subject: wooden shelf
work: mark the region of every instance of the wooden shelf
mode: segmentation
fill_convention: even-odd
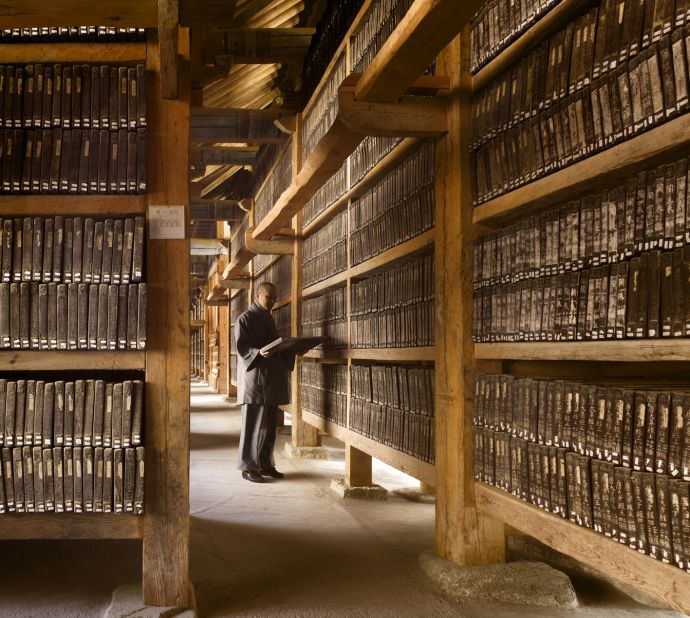
[[[292,303],[290,296],[285,298],[281,299],[276,302],[273,308],[273,310],[279,309]]]
[[[413,477],[430,485],[435,485],[435,466],[364,436],[303,409],[302,414],[303,420],[314,427],[356,448]]]
[[[584,528],[520,500],[501,490],[481,483],[475,483],[477,505],[479,510],[512,526],[558,551],[568,555],[600,572],[612,577],[684,613],[690,613],[690,580],[689,575],[675,566],[664,564],[589,529]]]
[[[349,269],[348,273],[351,279],[362,277],[390,264],[390,263],[400,259],[414,255],[433,244],[435,239],[435,229],[430,229],[415,237],[399,245],[393,247]]]
[[[351,349],[333,350],[312,350],[304,355],[305,358],[328,360],[368,360],[384,362],[414,362],[435,361],[435,349],[432,345],[427,347],[393,348]]]
[[[673,339],[645,339],[574,342],[527,342],[505,343],[477,343],[474,346],[476,360],[536,360],[559,361],[601,361],[624,362],[675,361],[690,361],[690,340],[682,338]]]
[[[434,243],[435,237],[435,230],[431,229],[370,259],[313,285],[303,289],[302,298],[309,298],[320,294],[327,290],[338,287],[345,283],[350,279],[363,277],[381,268],[389,266],[394,261],[416,254]]]
[[[687,113],[615,146],[477,206],[473,213],[473,223],[494,227],[498,227],[518,217],[529,215],[547,206],[558,206],[565,202],[606,187],[614,186],[630,175],[683,155],[690,145],[690,117]]]
[[[113,215],[143,215],[146,211],[145,195],[60,195],[42,194],[30,195],[0,195],[0,212],[4,216],[38,215],[42,216],[61,215],[68,213],[72,215],[96,215],[100,216]]]
[[[314,284],[302,290],[302,298],[308,298],[319,295],[328,290],[336,288],[346,284],[349,278],[349,268],[343,271]]]
[[[72,370],[111,371],[142,370],[146,368],[145,351],[81,351],[77,350],[53,351],[23,350],[1,350],[0,355],[0,371],[68,371]]]
[[[302,234],[304,238],[312,234],[326,224],[346,206],[350,200],[361,196],[377,182],[400,163],[420,145],[422,140],[415,138],[405,138],[399,143],[384,157],[356,184],[330,206],[316,217],[313,221],[303,228]]]
[[[42,539],[61,540],[88,539],[143,539],[145,516],[128,513],[123,514],[107,513],[31,513],[19,514],[5,513],[0,516],[0,540],[38,540]]]
[[[43,63],[101,63],[116,64],[136,62],[143,63],[146,58],[146,44],[142,42],[47,42],[43,43],[18,43],[0,44],[0,55],[6,63],[26,64],[36,62],[37,58]]]
[[[565,26],[579,13],[584,11],[595,3],[591,0],[563,0],[551,9],[517,39],[502,51],[472,77],[472,90],[476,92],[484,87],[496,77],[503,73],[511,66],[523,58],[529,50],[535,47]]]

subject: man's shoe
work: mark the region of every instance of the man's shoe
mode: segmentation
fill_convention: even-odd
[[[242,471],[242,478],[246,480],[257,483],[261,483],[264,481],[263,477],[259,474],[253,471],[248,471],[244,470],[246,471]]]
[[[269,468],[271,469],[266,469],[261,471],[261,475],[277,479],[282,479],[285,475],[274,468]]]

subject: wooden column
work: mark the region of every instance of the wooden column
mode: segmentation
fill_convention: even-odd
[[[476,508],[473,473],[473,436],[471,427],[474,364],[471,322],[473,296],[472,285],[473,243],[471,188],[468,146],[470,114],[469,25],[442,53],[437,64],[440,73],[451,76],[451,98],[449,108],[449,133],[438,141],[436,152],[436,235],[435,264],[436,362],[435,366],[436,396],[436,550],[439,555],[461,564],[471,565],[504,561],[505,555],[503,528],[501,523],[478,512]]]
[[[228,395],[230,386],[230,328],[229,301],[218,307],[218,347],[219,371],[217,385],[217,392]],[[219,256],[217,262],[217,270],[214,279],[214,285],[218,284],[220,279],[220,275],[227,265],[228,261],[227,256]]]
[[[345,481],[347,486],[352,487],[370,487],[372,484],[372,457],[366,453],[349,444],[345,444]]]
[[[291,438],[293,447],[316,447],[320,445],[320,440],[317,429],[302,420],[302,415],[300,389],[301,358],[298,356],[291,378],[292,402],[291,429]],[[294,249],[292,260],[292,271],[291,292],[292,296],[291,319],[291,332],[293,336],[301,336],[302,276],[302,243],[301,234],[303,227],[301,209],[293,219],[293,225],[295,230]],[[293,179],[301,169],[301,116],[298,116],[296,129],[292,137]]]
[[[143,565],[143,603],[151,605],[187,607],[190,602],[188,574],[189,514],[189,356],[190,241],[186,240],[147,240],[147,265],[149,308],[146,360],[146,510],[144,518]],[[152,205],[185,205],[185,231],[189,225],[188,155],[189,151],[189,76],[186,70],[189,53],[187,31],[180,35],[181,72],[177,100],[162,100],[159,46],[154,34],[150,33],[147,47],[148,93],[148,183],[147,204]]]

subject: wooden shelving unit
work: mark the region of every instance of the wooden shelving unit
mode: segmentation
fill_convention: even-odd
[[[658,601],[684,613],[690,605],[690,588],[687,574],[677,567],[661,563],[589,529],[580,526],[525,502],[497,488],[478,482],[475,486],[478,507],[481,512],[509,523],[513,527],[558,551],[570,556],[590,567],[645,593]]]
[[[341,441],[345,442],[374,457],[417,479],[430,485],[435,485],[435,472],[434,465],[420,460],[403,452],[383,444],[305,410],[302,410],[302,419],[319,430],[325,432]]]
[[[189,607],[191,603],[188,575],[189,487],[189,278],[179,275],[189,271],[190,240],[153,240],[147,234],[145,251],[148,294],[147,347],[146,351],[68,351],[0,350],[0,372],[85,371],[136,371],[145,373],[145,413],[146,485],[144,514],[74,513],[1,514],[0,518],[0,539],[140,539],[142,543],[143,601],[149,605]],[[164,81],[177,67],[162,66],[161,51],[166,39],[149,30],[146,43],[54,43],[0,45],[4,62],[19,63],[43,62],[126,63],[146,63],[147,78],[147,191],[146,195],[0,195],[0,212],[4,216],[42,215],[115,216],[147,215],[148,206],[155,204],[183,204],[189,221],[188,151],[189,147],[189,78],[183,72],[177,80],[177,97],[163,99]],[[68,10],[81,8],[80,23],[154,28],[158,24],[156,3],[119,3],[117,7],[84,3],[71,7],[38,1],[3,16],[3,28],[73,25],[74,13]],[[178,52],[186,63],[189,59],[188,32],[180,35]]]
[[[473,224],[497,227],[519,217],[523,217],[550,206],[556,206],[590,192],[614,185],[628,176],[637,172],[671,160],[686,151],[690,145],[690,124],[687,114],[685,114],[610,148],[477,206],[473,213]]]
[[[457,3],[450,0],[431,2],[417,0],[390,38],[389,51],[373,62],[361,77],[353,75],[345,79],[339,90],[337,117],[324,136],[301,162],[301,120],[309,114],[340,58],[344,55],[350,63],[349,45],[352,37],[374,2],[367,0],[356,18],[297,123],[297,129],[293,136],[293,180],[264,219],[255,223],[253,239],[267,239],[291,221],[297,238],[306,238],[320,229],[362,195],[418,148],[423,137],[442,135],[447,131],[445,97],[450,93],[448,77],[441,75],[420,77],[435,55],[458,29],[447,17],[461,13]],[[318,443],[316,429],[327,431],[363,453],[383,460],[433,485],[435,467],[333,424],[324,425],[321,418],[301,410],[298,380],[293,377],[293,446],[314,446]],[[306,288],[301,285],[301,248],[295,251],[293,262],[293,335],[300,334],[299,315],[302,300],[319,295],[330,289],[351,285],[352,281],[388,267],[391,262],[428,251],[433,247],[435,236],[432,229],[355,266]],[[342,196],[306,225],[302,225],[301,210],[322,185],[345,164],[347,159],[367,135],[404,138],[358,182],[346,188]],[[411,348],[313,350],[304,358],[350,364],[354,361],[395,362],[435,362],[436,352],[432,346]],[[396,83],[381,97],[380,84],[388,81],[391,75],[396,75]],[[425,102],[408,96],[397,102],[402,95],[422,92],[428,95]],[[359,97],[356,92],[365,90],[371,94]],[[414,47],[414,60],[407,56]]]
[[[468,402],[457,402],[461,412],[449,421],[449,428],[468,422],[472,414],[471,401],[475,372],[504,373],[534,377],[547,375],[565,379],[627,379],[632,384],[642,376],[687,375],[690,347],[687,339],[656,339],[491,343],[472,343],[472,241],[477,235],[585,195],[618,184],[631,175],[686,155],[690,146],[690,124],[687,113],[635,137],[474,207],[467,191],[461,199],[460,225],[453,225],[452,213],[447,216],[448,241],[436,240],[448,251],[457,253],[465,266],[448,275],[459,279],[462,298],[453,310],[443,312],[446,325],[453,319],[461,324],[458,351],[445,336],[449,364],[462,363],[464,375],[459,383]],[[436,460],[454,482],[474,489],[459,492],[447,486],[443,500],[450,500],[452,510],[445,509],[437,526],[442,546],[460,562],[472,563],[478,549],[495,561],[502,560],[502,522],[535,538],[558,551],[683,613],[690,611],[690,578],[681,569],[661,562],[517,498],[497,488],[471,479],[473,455],[470,448],[460,454],[463,466],[454,466],[461,478],[453,477],[453,466]],[[525,56],[527,52],[595,4],[586,0],[564,0],[472,78],[468,74],[469,60],[464,46],[454,48],[460,71],[456,83],[470,84],[473,91],[479,91]],[[486,521],[480,535],[488,528],[494,530],[491,539],[481,538],[482,547],[454,549],[450,528],[458,523],[452,513],[469,505]],[[470,122],[470,101],[459,98],[455,103],[458,132],[454,153],[461,167],[460,186],[470,179],[469,144],[461,130]],[[447,451],[451,440],[471,444],[467,431],[457,435],[450,434],[444,444]],[[472,520],[461,520],[466,535],[474,534]],[[437,396],[449,391],[439,384],[437,357]]]

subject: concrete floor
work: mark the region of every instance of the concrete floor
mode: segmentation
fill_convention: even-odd
[[[324,461],[289,460],[282,456],[283,436],[276,451],[279,469],[286,473],[286,479],[258,485],[243,480],[234,466],[240,427],[239,412],[203,386],[193,386],[191,429],[191,578],[195,587],[200,617],[296,617],[305,618],[353,617],[470,617],[539,616],[580,618],[667,617],[679,615],[643,607],[599,581],[582,578],[575,581],[581,606],[577,611],[455,603],[441,595],[418,567],[419,555],[434,545],[434,505],[411,502],[394,495],[388,503],[339,500],[328,490],[331,478],[343,476],[343,452],[337,441],[326,439],[331,459]],[[137,542],[9,542],[0,544],[0,617],[98,617],[107,609],[114,587],[140,579],[141,554]],[[378,462],[374,470],[374,481],[392,490],[410,485],[414,481]]]

